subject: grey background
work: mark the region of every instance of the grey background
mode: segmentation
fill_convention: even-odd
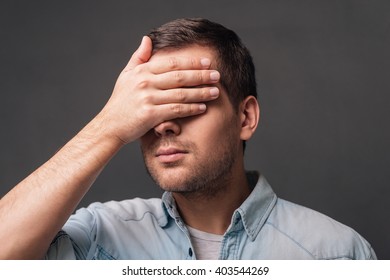
[[[389,169],[390,165],[389,96],[390,1],[172,1],[0,1],[0,95],[0,196],[44,162],[84,126],[102,107],[109,97],[118,74],[140,42],[142,36],[154,27],[178,17],[205,17],[221,23],[237,32],[251,51],[256,65],[262,114],[262,123],[254,139],[247,144],[247,169],[258,169],[264,174],[280,197],[318,210],[354,228],[369,241],[381,259],[390,259],[390,240]],[[82,207],[93,201],[117,200],[134,197],[153,197],[161,194],[146,175],[137,142],[126,147],[111,161],[82,202]]]

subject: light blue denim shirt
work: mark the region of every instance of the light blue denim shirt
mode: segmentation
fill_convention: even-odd
[[[315,211],[278,198],[264,177],[253,172],[248,174],[248,178],[256,185],[250,195],[244,202],[233,214],[230,225],[224,234],[219,259],[376,259],[376,255],[368,242],[352,229],[322,214]],[[87,208],[83,208],[77,211],[64,226],[63,231],[59,232],[49,249],[46,258],[51,259],[196,259],[196,255],[191,244],[189,233],[177,210],[172,194],[166,191],[161,199],[134,199],[117,202],[93,203]]]

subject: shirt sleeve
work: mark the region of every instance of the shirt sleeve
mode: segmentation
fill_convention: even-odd
[[[86,208],[82,208],[73,215],[68,220],[61,231],[56,236],[50,246],[46,255],[45,259],[66,260],[91,259],[96,235],[96,220],[93,214]]]
[[[51,244],[47,253],[45,257],[46,260],[75,260],[77,259],[75,253],[72,242],[70,238],[64,231],[60,231],[56,236]]]
[[[361,258],[361,259],[368,260],[377,260],[377,258],[376,254],[374,250],[368,241],[362,237],[362,236],[358,234],[359,238],[363,245],[362,246],[365,253]]]

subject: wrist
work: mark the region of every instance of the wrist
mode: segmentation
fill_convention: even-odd
[[[88,142],[94,145],[100,147],[104,147],[108,151],[114,153],[121,149],[126,143],[121,139],[117,135],[113,124],[108,118],[104,117],[104,113],[100,113],[93,119],[79,132],[78,136],[84,138]]]

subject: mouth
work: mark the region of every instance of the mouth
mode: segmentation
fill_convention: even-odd
[[[164,164],[173,163],[182,160],[188,153],[188,151],[172,147],[167,147],[169,148],[159,148],[156,153],[155,156],[161,163],[166,163]]]

